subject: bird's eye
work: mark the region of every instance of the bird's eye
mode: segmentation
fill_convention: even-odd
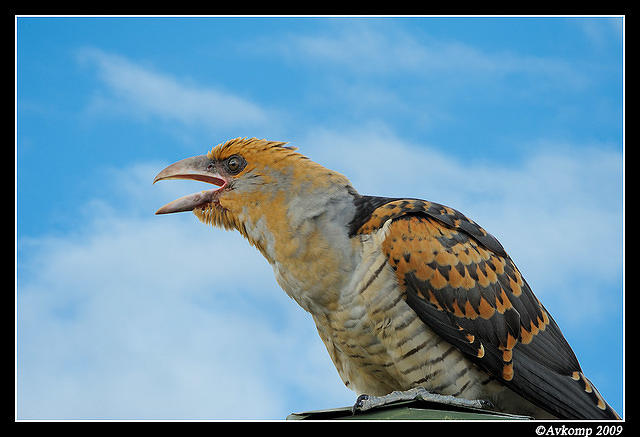
[[[242,157],[233,155],[235,156],[232,156],[226,160],[226,167],[229,172],[233,174],[239,173],[244,167],[246,163]]]

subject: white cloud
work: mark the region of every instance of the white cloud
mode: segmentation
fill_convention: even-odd
[[[342,384],[308,316],[278,288],[270,268],[258,252],[236,233],[214,230],[198,222],[192,215],[152,216],[156,208],[177,194],[181,184],[151,184],[150,179],[161,166],[139,165],[115,174],[121,196],[134,198],[120,202],[91,201],[85,214],[86,226],[69,235],[32,240],[26,237],[19,242],[18,311],[18,419],[130,418],[279,419],[294,411],[352,403],[354,397]]]
[[[348,26],[335,27],[334,31],[321,34],[302,34],[290,35],[284,40],[263,40],[259,46],[261,51],[272,51],[298,63],[306,63],[321,67],[326,66],[337,66],[361,73],[376,75],[418,74],[422,76],[434,73],[445,74],[455,73],[470,79],[482,75],[492,77],[515,73],[540,74],[566,85],[577,86],[584,84],[585,79],[581,73],[564,60],[506,51],[490,52],[456,40],[430,37],[427,33],[419,34],[412,34],[389,23],[383,26],[363,23],[352,23]]]
[[[135,114],[142,117],[152,116],[167,120],[176,121],[189,126],[198,125],[217,127],[256,125],[263,125],[268,119],[266,112],[256,104],[246,99],[213,87],[186,83],[171,76],[141,65],[123,57],[92,48],[78,51],[78,57],[81,62],[88,63],[96,68],[98,77],[106,87],[107,93],[93,96],[92,110],[107,110]]]
[[[617,42],[622,39],[623,19],[622,17],[595,17],[576,20],[574,21],[582,31],[587,39],[595,50],[602,50],[607,48],[607,44],[613,41]]]

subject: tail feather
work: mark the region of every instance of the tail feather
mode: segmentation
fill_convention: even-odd
[[[525,385],[534,389],[527,392],[529,400],[542,407],[553,414],[562,419],[620,419],[619,415],[606,402],[591,382],[580,372],[574,372],[570,376],[554,372],[535,360],[527,359],[519,361],[516,375],[510,385]]]

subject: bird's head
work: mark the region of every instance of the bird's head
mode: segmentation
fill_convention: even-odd
[[[192,211],[203,222],[227,229],[236,229],[263,252],[264,238],[275,237],[256,234],[262,228],[276,234],[275,238],[286,238],[291,229],[286,229],[285,225],[295,224],[297,215],[303,215],[313,206],[306,204],[304,199],[319,201],[330,196],[338,190],[351,186],[345,177],[310,160],[285,143],[251,138],[237,138],[213,147],[207,154],[184,159],[167,167],[155,177],[154,182],[167,179],[190,179],[214,184],[216,188],[184,196],[161,207],[155,214],[164,214],[187,211]]]

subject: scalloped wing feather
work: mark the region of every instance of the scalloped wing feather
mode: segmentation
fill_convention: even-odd
[[[352,221],[353,234],[366,234],[382,227],[387,221],[392,220],[382,249],[395,273],[407,302],[424,323],[471,358],[475,363],[520,395],[561,418],[619,418],[583,374],[574,353],[555,322],[535,295],[497,239],[458,211],[438,204],[417,199],[393,199],[364,196],[360,203],[361,214]]]

